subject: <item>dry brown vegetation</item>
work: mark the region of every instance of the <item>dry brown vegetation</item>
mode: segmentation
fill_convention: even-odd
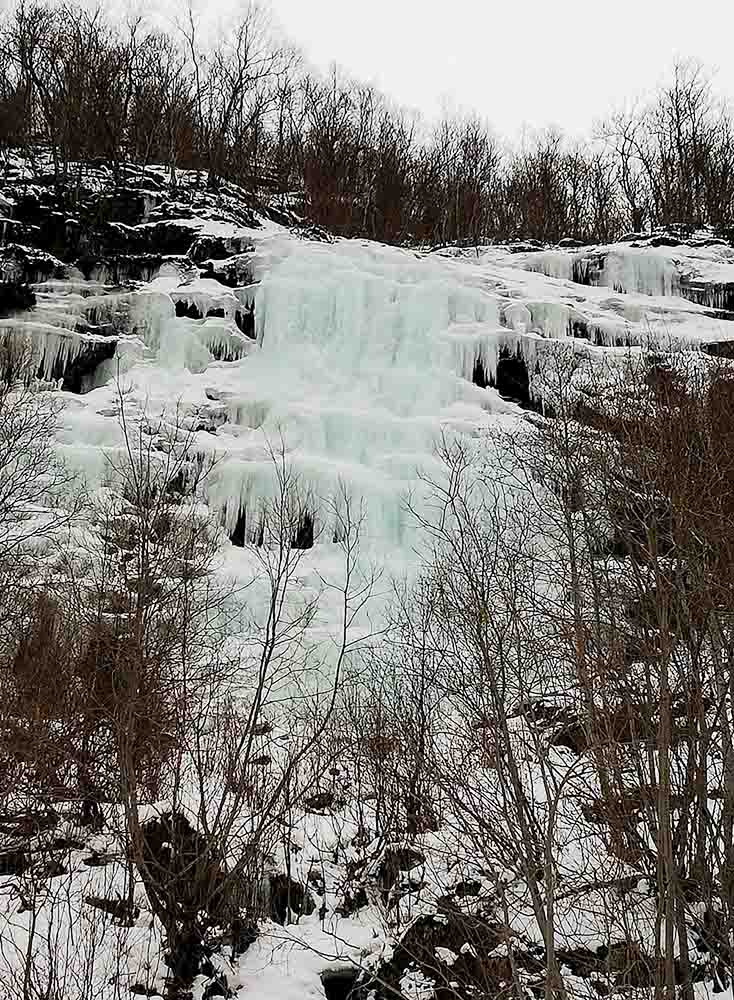
[[[734,596],[731,585],[734,410],[727,404],[733,382],[729,365],[697,356],[633,356],[611,371],[561,353],[549,360],[544,384],[552,393],[553,419],[532,418],[520,432],[500,436],[483,456],[467,445],[445,444],[441,451],[445,475],[431,482],[431,501],[418,517],[433,545],[418,586],[395,594],[391,624],[363,692],[361,781],[376,799],[377,814],[386,842],[419,842],[422,831],[453,828],[456,844],[473,855],[492,888],[492,902],[479,926],[508,948],[503,967],[475,968],[469,980],[492,995],[542,987],[548,997],[566,997],[568,973],[603,977],[606,988],[646,987],[658,997],[693,996],[694,984],[706,978],[724,988],[734,972],[733,934],[734,722],[731,711]],[[392,986],[413,961],[434,981],[463,978],[434,958],[435,927],[413,924],[386,975]],[[610,931],[604,954],[566,947],[557,915],[568,903]],[[536,953],[509,931],[516,886],[526,886],[545,955],[539,970]],[[652,939],[626,896],[646,891],[653,904]],[[462,905],[454,898],[443,904],[450,920],[442,944],[451,948],[451,921]],[[463,996],[464,985],[445,985],[439,995]],[[577,376],[584,378],[584,410],[578,408]],[[599,842],[607,859],[598,873]]]

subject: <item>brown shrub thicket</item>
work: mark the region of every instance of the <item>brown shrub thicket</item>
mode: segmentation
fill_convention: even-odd
[[[427,483],[431,503],[415,513],[431,545],[418,586],[397,593],[374,675],[362,689],[364,717],[357,731],[381,736],[379,754],[367,738],[358,750],[364,787],[373,790],[378,831],[385,838],[417,837],[404,801],[412,791],[429,792],[440,831],[454,834],[449,864],[466,855],[492,885],[495,918],[509,922],[518,897],[531,912],[544,947],[545,996],[567,996],[563,964],[569,964],[560,912],[589,912],[610,934],[609,953],[598,968],[617,985],[639,979],[659,996],[693,997],[695,982],[708,978],[723,988],[732,980],[734,913],[734,719],[731,711],[734,646],[734,494],[732,374],[729,364],[694,354],[630,356],[610,367],[562,352],[547,358],[542,376],[554,418],[532,417],[524,427],[475,449],[468,443],[444,443],[440,450],[445,474]],[[623,898],[629,881],[647,887],[649,904],[630,908]],[[521,990],[525,954],[511,955],[511,981]],[[645,929],[645,905],[654,928]]]
[[[342,553],[342,581],[304,594],[298,569],[308,549],[298,542],[306,495],[282,455],[273,454],[276,494],[258,511],[263,533],[256,551],[258,570],[249,584],[264,596],[253,605],[213,572],[213,559],[221,542],[221,529],[203,501],[199,488],[214,467],[196,452],[182,412],[130,421],[120,394],[121,447],[109,456],[106,482],[75,507],[74,482],[53,460],[54,394],[41,388],[21,364],[22,377],[0,384],[0,486],[6,501],[0,509],[0,733],[0,810],[13,828],[24,811],[56,810],[63,801],[98,825],[113,822],[127,866],[126,899],[107,901],[124,920],[137,911],[136,888],[142,887],[162,931],[172,998],[189,989],[213,940],[227,940],[234,954],[252,940],[252,927],[269,907],[267,861],[280,843],[289,860],[292,811],[321,789],[335,752],[325,739],[355,644],[351,627],[371,594],[371,581],[357,566],[361,519],[346,495],[333,503],[333,549]],[[315,643],[310,631],[327,591],[343,611],[335,644]],[[301,891],[288,871],[279,875],[286,919]],[[150,820],[150,807],[164,798],[169,808],[159,819]],[[30,970],[38,957],[30,945],[26,963]],[[284,745],[283,705],[290,704]],[[44,476],[29,477],[44,461]]]
[[[584,411],[578,411],[574,383],[578,360],[561,361],[547,382],[554,385],[554,421],[541,421],[532,447],[523,442],[515,454],[530,472],[528,494],[540,499],[538,484],[552,484],[558,505],[544,501],[546,531],[562,540],[567,556],[560,578],[568,592],[565,610],[555,604],[547,613],[566,622],[563,631],[564,658],[578,685],[584,745],[594,762],[610,853],[646,876],[655,889],[657,908],[655,982],[659,991],[671,995],[676,986],[692,997],[697,946],[721,982],[732,976],[732,870],[734,735],[731,702],[734,590],[732,538],[734,475],[730,448],[734,426],[731,367],[724,361],[686,355],[629,357],[621,372],[591,372]]]

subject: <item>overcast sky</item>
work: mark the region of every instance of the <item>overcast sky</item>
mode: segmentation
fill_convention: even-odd
[[[439,0],[269,0],[269,6],[286,33],[304,50],[312,62],[326,70],[333,61],[360,78],[373,82],[401,103],[433,115],[447,101],[458,107],[478,109],[503,135],[514,139],[523,125],[537,127],[555,123],[576,134],[589,130],[595,119],[626,98],[651,91],[666,76],[676,57],[697,57],[715,72],[717,89],[734,101],[734,0]]]

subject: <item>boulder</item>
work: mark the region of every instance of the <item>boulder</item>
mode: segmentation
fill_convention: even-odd
[[[278,924],[285,925],[293,922],[300,916],[307,916],[314,912],[316,905],[307,889],[300,883],[292,879],[287,874],[278,874],[270,877],[269,882],[269,906],[271,919]]]
[[[475,1000],[479,996],[494,996],[511,995],[512,971],[507,956],[492,954],[506,938],[506,931],[494,921],[450,911],[436,914],[419,916],[409,927],[395,948],[392,959],[378,968],[373,979],[364,985],[365,997],[371,989],[379,1000],[404,995],[400,985],[407,973],[417,973],[422,981],[433,984],[433,997],[437,1000]],[[542,976],[542,962],[527,953],[516,954],[516,959],[526,973]]]

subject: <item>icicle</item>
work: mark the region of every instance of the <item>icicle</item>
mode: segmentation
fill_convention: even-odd
[[[527,269],[552,277],[591,286],[611,288],[626,294],[636,293],[653,296],[670,296],[679,294],[680,277],[672,260],[664,253],[651,248],[630,247],[625,245],[571,253],[564,251],[549,251],[525,255],[520,259]]]
[[[630,248],[623,250],[615,250],[606,254],[604,264],[598,284],[629,294],[636,293],[654,296],[671,296],[679,293],[679,276],[673,262],[664,254],[649,248]]]
[[[520,258],[530,270],[536,271],[549,277],[570,281],[572,278],[575,255],[564,251],[544,251],[536,253],[524,255]]]
[[[503,314],[505,325],[509,327],[517,333],[521,334],[527,332],[531,329],[532,319],[532,315],[526,304],[519,302],[510,302],[504,307]]]

